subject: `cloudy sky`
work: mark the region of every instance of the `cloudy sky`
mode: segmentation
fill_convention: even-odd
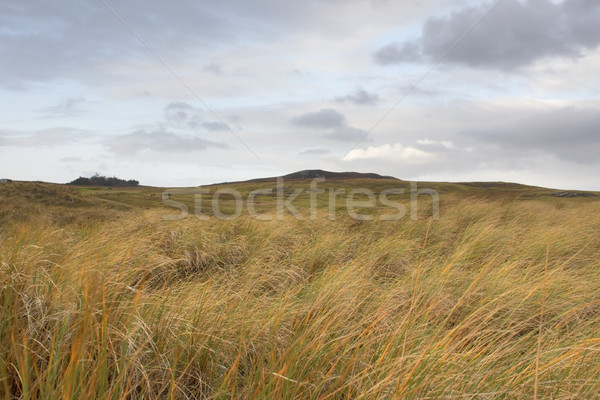
[[[114,0],[0,1],[0,177],[64,182],[97,172],[160,186],[182,186],[278,175],[302,169],[373,172],[414,180],[472,181],[477,180],[509,181],[561,188],[600,189],[600,2],[596,0],[325,0],[282,1],[264,0],[182,1]]]

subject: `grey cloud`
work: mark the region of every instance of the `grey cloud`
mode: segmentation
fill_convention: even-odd
[[[42,81],[65,77],[86,79],[90,77],[90,70],[101,71],[102,67],[120,59],[126,54],[128,58],[149,59],[153,57],[102,2],[70,0],[54,3],[38,0],[25,2],[1,2],[0,9],[0,51],[4,60],[0,65],[0,85],[14,89],[21,89],[30,82]],[[106,2],[162,56],[174,62],[184,56],[180,49],[201,46],[210,46],[221,40],[235,41],[240,32],[232,28],[233,21],[228,20],[225,13],[216,13],[201,3],[179,3],[175,6],[166,3],[136,0],[126,3]],[[99,83],[94,76],[89,82]]]
[[[224,123],[215,121],[214,122],[210,122],[206,121],[208,122],[203,122],[202,125],[205,129],[211,132],[218,131],[224,131],[228,130],[228,126]]]
[[[321,129],[329,129],[330,131],[322,135],[323,138],[337,141],[346,142],[356,141],[365,136],[366,136],[366,132],[348,125],[344,115],[333,109],[323,109],[317,112],[310,112],[302,115],[291,120],[293,125]]]
[[[299,126],[303,126],[317,128],[334,128],[344,126],[346,122],[344,115],[333,109],[327,108],[329,109],[323,109],[317,112],[309,112],[292,119],[292,124]]]
[[[406,93],[410,93],[410,96],[417,96],[428,97],[435,96],[441,94],[441,92],[439,91],[435,91],[427,89],[424,89],[418,86],[410,85],[405,85],[400,87],[398,93],[402,95],[405,95]]]
[[[342,142],[355,142],[359,140],[367,135],[366,131],[349,126],[344,126],[340,127],[337,127],[330,133],[323,135],[323,137],[329,139]]]
[[[189,104],[184,102],[174,102],[167,105],[164,109],[164,122],[158,124],[166,125],[171,128],[182,129],[189,129],[196,130],[201,126],[202,118],[199,111]]]
[[[187,112],[179,110],[180,111],[169,112],[166,116],[167,121],[170,123],[178,125],[179,124],[187,122],[190,117],[190,116]]]
[[[418,43],[414,41],[410,41],[400,44],[396,43],[392,43],[382,47],[373,54],[375,61],[380,64],[385,65],[407,62],[413,62],[422,60],[421,50]]]
[[[379,100],[379,96],[374,93],[370,93],[364,89],[360,89],[355,92],[344,96],[338,97],[334,100],[341,102],[349,101],[356,104],[361,105],[375,105]]]
[[[503,0],[490,14],[445,57],[444,62],[478,67],[510,70],[530,65],[543,58],[558,56],[575,58],[582,56],[583,49],[595,49],[600,43],[600,2],[593,0],[565,0],[559,4],[548,0]],[[382,65],[412,62],[434,62],[455,44],[468,29],[491,7],[492,3],[489,1],[482,5],[466,7],[444,17],[428,19],[423,26],[420,37],[399,43],[393,43],[381,48],[373,54],[375,61]]]
[[[66,99],[55,105],[44,107],[37,111],[43,113],[50,118],[55,117],[72,116],[80,113],[84,111],[84,105],[88,103],[84,97],[80,96]]]
[[[197,113],[196,109],[187,103],[181,102],[175,102],[168,104],[165,108],[165,116],[166,120],[171,122],[178,123],[186,122],[192,115]]]
[[[16,89],[27,89],[31,83],[67,78],[93,86],[103,86],[111,80],[120,81],[128,75],[141,78],[140,74],[112,68],[121,63],[151,61],[151,65],[161,66],[155,58],[104,4],[108,4],[130,27],[164,59],[172,65],[203,59],[198,69],[205,65],[208,71],[218,73],[222,66],[211,61],[211,57],[225,49],[244,48],[250,43],[269,43],[296,37],[300,31],[332,36],[343,37],[347,27],[356,24],[351,11],[357,4],[334,1],[304,1],[274,2],[270,0],[257,0],[250,3],[243,0],[229,0],[221,2],[180,2],[172,3],[157,1],[133,0],[125,2],[114,1],[72,0],[53,2],[42,0],[31,0],[24,2],[0,1],[0,52],[2,59],[0,66],[0,86]],[[349,16],[332,23],[331,13],[340,11]]]
[[[537,115],[506,123],[497,124],[487,129],[463,132],[461,136],[476,140],[483,145],[494,146],[514,155],[518,154],[523,156],[537,152],[551,154],[563,160],[583,164],[593,164],[599,161],[598,154],[600,154],[600,110],[570,107],[547,113]]]
[[[226,144],[209,140],[195,136],[178,134],[167,131],[161,127],[150,131],[144,130],[138,130],[129,134],[113,137],[106,141],[105,145],[113,152],[120,155],[132,155],[146,150],[166,152],[189,152],[203,150],[210,148],[226,149],[229,148]]]
[[[229,120],[234,123],[239,123],[241,121],[241,117],[239,115],[235,114],[232,114],[228,115],[228,120]]]
[[[0,130],[0,147],[7,146],[34,147],[51,147],[66,143],[78,141],[83,138],[90,135],[91,131],[81,129],[66,127],[55,127],[46,129],[30,131],[6,130]]]
[[[220,74],[223,72],[222,69],[221,65],[215,63],[211,63],[206,65],[202,68],[203,71],[210,72],[216,74]]]
[[[228,126],[224,123],[219,121],[204,121],[202,117],[202,111],[185,102],[175,102],[168,104],[165,108],[165,120],[167,125],[181,129],[187,129],[196,130],[202,127],[207,131],[212,132],[229,130]]]

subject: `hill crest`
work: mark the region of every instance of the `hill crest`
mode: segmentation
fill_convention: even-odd
[[[396,180],[399,179],[391,176],[384,176],[374,173],[348,172],[337,172],[327,171],[319,169],[314,169],[310,170],[305,170],[299,171],[289,174],[283,176],[283,178],[288,179],[312,179],[316,178],[337,179],[392,179]]]
[[[258,178],[241,181],[219,183],[215,185],[225,184],[242,183],[255,183],[274,182],[280,177],[286,180],[300,180],[320,178],[331,180],[369,179],[384,179],[399,180],[398,178],[391,176],[385,176],[374,173],[364,173],[351,171],[343,172],[336,172],[319,169],[307,169],[276,177]]]

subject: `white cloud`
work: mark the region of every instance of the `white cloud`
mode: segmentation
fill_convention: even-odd
[[[411,146],[404,146],[398,142],[394,144],[386,144],[379,146],[370,146],[365,149],[355,149],[351,151],[344,157],[344,161],[348,161],[360,159],[377,159],[396,160],[407,163],[424,163],[430,161],[435,158],[434,154],[429,153]]]
[[[416,140],[417,144],[428,146],[429,145],[440,145],[447,149],[451,150],[452,149],[456,149],[456,147],[452,141],[448,140],[441,140],[441,141],[426,139],[420,139]]]

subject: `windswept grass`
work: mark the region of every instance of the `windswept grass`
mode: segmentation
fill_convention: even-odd
[[[417,399],[596,398],[600,390],[600,223],[597,200],[569,199],[516,201],[475,198],[462,193],[445,195],[440,220],[358,222],[341,217],[337,220],[261,222],[245,217],[230,221],[188,219],[177,222],[161,221],[161,210],[120,211],[119,217],[68,222],[15,217],[0,227],[0,395],[4,398],[84,398],[337,399],[412,398]]]

